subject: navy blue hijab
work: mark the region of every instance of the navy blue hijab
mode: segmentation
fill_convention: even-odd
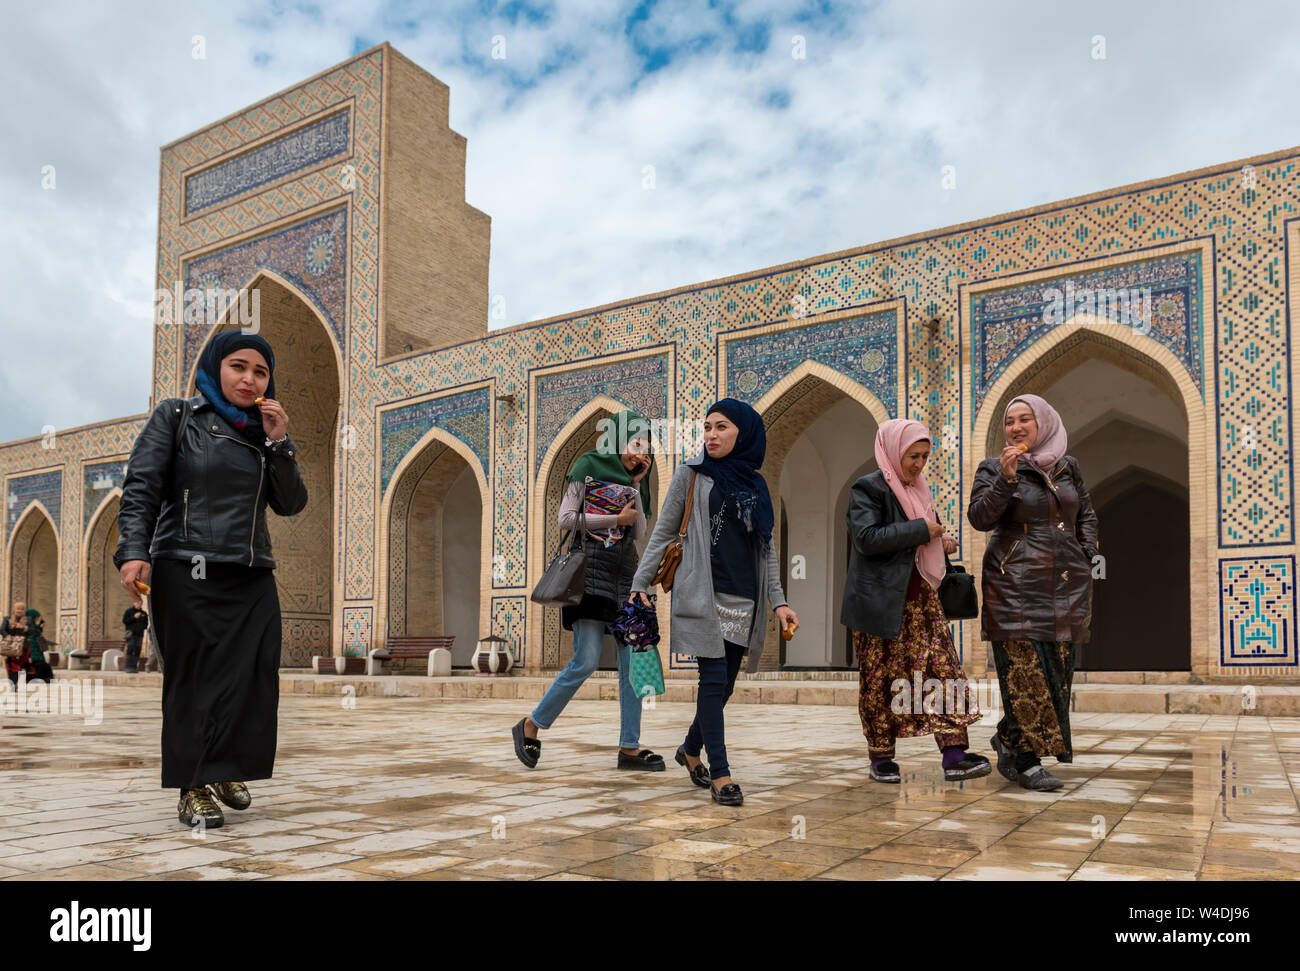
[[[265,397],[275,399],[274,355],[269,343],[259,336],[232,329],[216,335],[204,349],[198,363],[196,382],[198,389],[220,415],[246,439],[258,445],[263,443],[265,436],[260,409],[255,405],[247,409],[235,405],[226,398],[221,390],[221,363],[228,356],[241,349],[254,349],[266,359],[269,375]]]
[[[719,413],[727,417],[739,430],[732,452],[720,459],[712,459],[704,449],[704,458],[696,467],[697,471],[713,480],[713,493],[719,495],[728,506],[736,510],[736,518],[724,522],[723,529],[740,524],[751,540],[756,540],[764,555],[771,545],[774,520],[773,508],[767,484],[759,472],[766,453],[766,431],[761,417],[749,404],[727,397],[710,406],[705,415]]]

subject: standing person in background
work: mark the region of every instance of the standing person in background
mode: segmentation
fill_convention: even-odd
[[[136,673],[141,652],[144,633],[148,626],[148,615],[142,608],[133,605],[127,608],[123,616],[123,623],[126,630],[127,647],[124,670],[130,673]]]

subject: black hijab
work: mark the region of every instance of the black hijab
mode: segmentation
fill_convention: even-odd
[[[724,504],[734,510],[734,516],[724,517],[723,530],[740,527],[764,554],[771,546],[774,515],[769,489],[759,470],[765,457],[766,445],[766,431],[761,417],[749,404],[728,397],[713,404],[705,414],[721,413],[736,425],[738,434],[732,451],[720,459],[710,458],[706,448],[703,460],[696,466],[697,471],[713,480],[713,493],[718,495]]]

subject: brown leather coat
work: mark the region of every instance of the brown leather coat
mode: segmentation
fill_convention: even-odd
[[[1039,641],[1084,643],[1088,642],[1092,602],[1091,558],[1099,551],[1097,519],[1075,458],[1066,454],[1046,477],[1022,457],[1018,466],[1018,485],[1004,479],[997,457],[984,460],[977,469],[967,513],[971,526],[990,533],[982,564],[981,634],[984,640],[1030,639]]]

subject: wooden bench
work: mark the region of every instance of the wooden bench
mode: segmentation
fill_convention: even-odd
[[[69,670],[84,669],[92,669],[98,664],[102,664],[102,657],[106,650],[124,650],[124,642],[120,639],[115,640],[91,640],[85,649],[69,652]]]
[[[366,660],[366,675],[382,673],[382,663],[412,659],[425,659],[427,664],[432,651],[440,649],[450,652],[455,639],[454,635],[439,635],[435,636],[392,636],[388,637],[384,648],[371,651]]]

